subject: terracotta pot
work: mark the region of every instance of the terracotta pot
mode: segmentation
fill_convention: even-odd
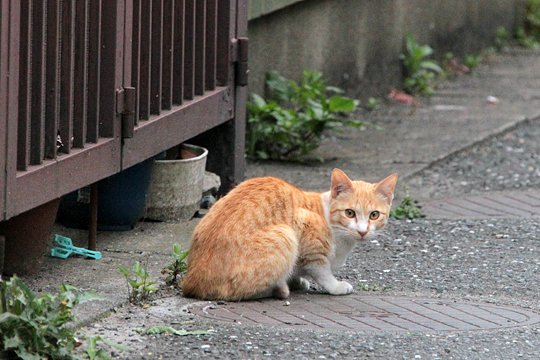
[[[37,273],[40,269],[43,260],[43,256],[47,253],[48,248],[51,242],[52,229],[55,221],[60,199],[56,199],[16,216],[6,221],[0,222],[0,235],[5,236],[4,263],[4,274],[10,275],[17,274],[28,274]]]

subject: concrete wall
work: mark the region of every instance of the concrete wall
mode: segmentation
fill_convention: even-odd
[[[474,53],[493,44],[496,30],[500,25],[512,30],[523,16],[524,0],[305,0],[251,20],[248,29],[250,40],[250,92],[263,93],[264,76],[267,71],[274,69],[290,78],[300,78],[303,69],[315,69],[323,72],[331,84],[343,87],[349,95],[362,97],[373,96],[384,96],[390,86],[399,86],[401,79],[401,67],[399,56],[403,51],[405,34],[410,31],[420,43],[431,45],[439,56],[450,50],[457,54]]]

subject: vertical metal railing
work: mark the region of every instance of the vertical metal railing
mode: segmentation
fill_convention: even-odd
[[[235,127],[231,120],[235,118],[234,43],[237,17],[236,8],[246,0],[2,0],[0,18],[0,71],[0,171],[0,220],[11,217],[74,190],[104,178],[179,143],[227,122],[227,129]],[[134,137],[129,139],[122,137],[122,114],[132,109],[120,108],[122,87],[134,87],[137,93]],[[217,130],[228,143],[232,135],[224,127]],[[215,151],[222,157],[227,157],[231,149]]]
[[[218,27],[218,0],[133,0],[133,40],[132,55],[132,72],[131,85],[137,89],[138,96],[137,119],[141,121],[148,120],[153,115],[160,115],[163,110],[168,110],[205,93],[206,91],[215,89],[217,81]],[[223,11],[228,11],[229,1],[221,1]],[[219,38],[228,44],[230,40],[227,33],[227,38]],[[223,15],[220,19],[228,21]]]
[[[110,115],[114,107],[114,95],[104,93],[104,89],[110,89],[111,75],[107,67],[103,66],[102,49],[105,45],[102,38],[104,31],[115,31],[115,29],[105,29],[107,22],[102,21],[103,0],[87,0],[69,1],[53,0],[41,1],[21,0],[21,30],[19,73],[19,113],[17,150],[17,170],[26,171],[29,166],[42,164],[46,160],[55,159],[62,154],[68,154],[75,148],[84,148],[87,143],[96,143],[100,137],[111,137],[115,135],[111,121],[102,121],[104,115]]]

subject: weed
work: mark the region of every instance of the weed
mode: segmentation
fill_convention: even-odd
[[[373,111],[377,109],[380,105],[381,104],[381,100],[377,98],[371,97],[369,97],[365,105],[363,106],[369,111]]]
[[[410,196],[406,196],[399,205],[395,208],[391,210],[390,215],[391,218],[400,220],[405,219],[412,219],[421,218],[425,217],[417,201],[413,200]]]
[[[471,72],[481,63],[483,59],[481,55],[467,54],[464,59],[464,64],[470,71]]]
[[[501,26],[497,28],[496,33],[495,44],[498,49],[501,49],[508,46],[510,42],[510,33],[506,28]]]
[[[275,72],[268,72],[266,80],[268,95],[266,100],[256,94],[252,94],[248,107],[247,155],[251,158],[285,160],[296,159],[311,152],[319,146],[322,134],[327,129],[341,128],[345,126],[362,127],[365,123],[357,120],[343,119],[337,115],[354,112],[358,105],[359,101],[340,95],[344,92],[338,88],[327,85],[320,72],[306,70],[303,74],[303,81],[299,83],[287,79]]]
[[[405,36],[406,46],[406,53],[400,55],[405,71],[404,90],[410,94],[419,94],[429,96],[434,94],[433,84],[435,77],[443,72],[441,68],[436,61],[428,59],[433,53],[433,49],[427,45],[419,45],[410,33]]]
[[[515,31],[515,38],[519,45],[526,48],[534,49],[539,47],[540,45],[539,41],[533,36],[528,34],[523,27],[517,27]]]
[[[25,359],[40,359],[44,358],[57,359],[74,359],[73,352],[79,344],[75,336],[73,328],[68,325],[76,319],[73,313],[75,305],[99,298],[91,293],[83,292],[70,285],[62,285],[58,294],[44,293],[37,297],[22,280],[15,276],[7,281],[0,281],[0,350],[13,351],[19,357]]]
[[[128,296],[130,303],[139,305],[145,303],[150,294],[158,290],[156,282],[149,280],[149,274],[143,265],[138,260],[132,267],[131,269],[123,265],[118,266],[118,270],[125,278],[128,285]]]
[[[106,350],[101,346],[100,342],[105,344],[117,350],[126,352],[127,348],[121,345],[100,336],[91,336],[86,338],[87,346],[85,350],[87,355],[90,360],[104,360],[111,359],[107,350]]]
[[[173,244],[172,256],[173,262],[163,269],[162,270],[162,274],[166,275],[165,282],[169,285],[173,285],[177,283],[177,277],[184,273],[187,269],[187,257],[189,252],[188,250],[182,251],[180,245],[177,243]]]

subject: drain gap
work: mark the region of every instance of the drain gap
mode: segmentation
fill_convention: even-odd
[[[474,201],[472,199],[468,199],[468,201],[474,204],[490,209],[494,211],[499,211],[497,212],[509,215],[515,215],[515,214],[504,210],[497,206],[494,207],[492,204],[489,204],[489,199],[485,198],[480,199],[483,200],[488,200],[488,204],[484,204],[477,202],[478,200],[479,202],[479,198],[475,198],[476,201]]]
[[[466,320],[464,320],[458,317],[451,314],[445,312],[444,314],[447,316],[459,321],[463,322],[478,329],[482,329],[482,327],[476,324]],[[434,309],[430,306],[427,305],[429,304],[424,303],[424,306],[434,311],[438,311],[435,309]],[[444,303],[443,304],[445,305],[442,305],[448,307],[448,304]],[[430,304],[428,305],[432,305],[434,304]]]
[[[506,316],[496,311],[501,311],[502,309],[491,306],[486,306],[485,310],[491,313],[509,320],[515,322],[516,324],[520,324],[528,321],[532,318],[531,317],[519,312],[509,309],[503,309],[509,313],[517,314],[517,316],[523,317],[526,319],[524,320],[520,320]]]
[[[525,199],[520,199],[516,197],[512,194],[513,195],[505,195],[505,197],[506,197],[513,200],[518,203],[527,205],[527,206],[535,211],[535,212],[538,211],[538,204],[532,204],[524,200],[527,200]]]
[[[327,317],[320,314],[317,314],[310,310],[304,308],[303,310],[315,316],[329,321],[332,323],[339,325],[348,329],[354,329],[347,325],[341,323],[333,319],[331,319]],[[321,308],[323,307],[315,303],[315,305],[317,305]]]
[[[386,330],[380,326],[384,325],[388,327],[389,326],[391,330],[397,331],[402,330],[408,330],[408,329],[399,325],[386,320],[382,317],[375,317],[367,316],[364,318],[360,319],[357,317],[351,317],[356,321],[371,327],[382,331]],[[350,308],[354,311],[357,309],[353,306],[343,302],[341,299],[336,299],[339,303]],[[384,310],[383,312],[389,316],[395,315]],[[384,323],[375,325],[374,323],[367,322],[370,321],[377,323],[378,322]],[[368,305],[370,307],[374,307],[369,305]]]
[[[402,308],[411,311],[411,312],[434,322],[439,323],[455,330],[458,330],[459,328],[455,326],[449,324],[441,320],[434,318],[436,317],[440,317],[441,313],[424,307],[425,309],[429,311],[430,315],[430,316],[425,315],[418,312],[409,307],[405,308],[405,307],[401,305],[391,301],[387,299],[380,299],[386,302]],[[409,300],[411,304],[418,305],[420,305],[411,300]]]
[[[509,206],[515,207],[517,206],[518,208],[526,211],[530,213],[529,215],[533,215],[536,214],[538,209],[536,209],[533,207],[525,203],[518,201],[511,197],[507,195],[502,195],[501,197],[510,204],[515,204]]]
[[[519,323],[521,322],[510,318],[503,315],[498,314],[489,310],[488,308],[478,305],[474,304],[476,305],[469,305],[474,308],[475,308],[475,311],[484,312],[482,313],[487,313],[487,316],[493,317],[494,322],[496,318],[500,318],[500,320],[496,320],[501,327],[503,326],[507,326],[509,322],[515,323]],[[465,305],[463,304],[455,304],[454,306]]]
[[[234,311],[237,309],[229,309],[222,307],[221,310],[224,310],[236,315],[240,318],[243,319],[245,319],[256,324],[258,322],[249,316],[242,313],[238,311]]]
[[[270,301],[268,302],[264,302],[267,303],[273,308],[279,311],[281,310],[283,312],[301,321],[309,323],[319,328],[324,328],[324,327],[312,321],[305,318],[303,318],[295,314],[290,311],[284,309],[280,309],[275,306]],[[282,306],[285,308],[288,306]]]
[[[511,202],[508,202],[504,203],[495,198],[494,200],[494,198],[490,196],[486,196],[485,199],[498,204],[511,208],[518,211],[518,213],[522,213],[519,215],[523,216],[527,216],[527,217],[531,215],[532,214],[528,211],[522,210],[524,209],[516,206],[517,205],[512,205]]]
[[[372,324],[370,324],[364,321],[360,320],[353,316],[349,317],[347,317],[343,314],[338,313],[338,314],[356,322],[372,328],[378,330],[382,330],[382,329]],[[342,302],[336,297],[336,298],[332,300],[340,304],[340,305],[345,306],[353,310],[357,310],[352,307],[352,306],[345,304]],[[332,311],[336,311],[335,310],[323,304],[316,300],[313,302],[320,306]],[[355,328],[350,328],[353,329]]]
[[[407,318],[401,316],[401,315],[383,308],[379,306],[371,304],[360,299],[356,298],[354,299],[357,301],[376,308],[383,311],[388,312],[396,316],[396,318],[414,325],[428,330],[433,330],[414,321]],[[408,327],[403,327],[399,325],[394,322],[390,323],[396,326],[401,327],[405,330],[415,330]]]
[[[451,205],[473,213],[474,214],[480,214],[486,216],[491,216],[496,215],[496,214],[485,212],[486,209],[490,210],[494,210],[495,209],[490,209],[485,206],[480,205],[473,202],[469,200],[465,200],[468,201],[472,206],[473,204],[472,208],[460,203],[455,203],[461,199],[452,199],[447,201],[447,203]],[[474,208],[478,209],[478,208],[482,210],[475,210]],[[465,214],[461,214],[462,216]]]
[[[517,194],[511,194],[505,195],[508,197],[516,201],[521,202],[533,208],[538,208],[540,204],[536,204],[528,202],[530,199],[526,197],[525,193],[523,194],[519,194],[515,193]]]
[[[271,316],[266,312],[260,311],[256,309],[254,309],[251,305],[251,303],[247,302],[249,303],[245,303],[245,308],[260,316],[262,316],[270,320],[269,322],[268,320],[264,323],[269,323],[270,325],[274,325],[283,324],[283,322]],[[258,319],[256,323],[261,323]]]
[[[483,317],[466,310],[466,309],[456,306],[453,304],[449,304],[450,307],[458,311],[460,311],[468,315],[483,321],[488,322],[499,327],[502,325],[498,323],[488,319],[484,318]],[[466,306],[466,304],[462,304],[460,305]]]

